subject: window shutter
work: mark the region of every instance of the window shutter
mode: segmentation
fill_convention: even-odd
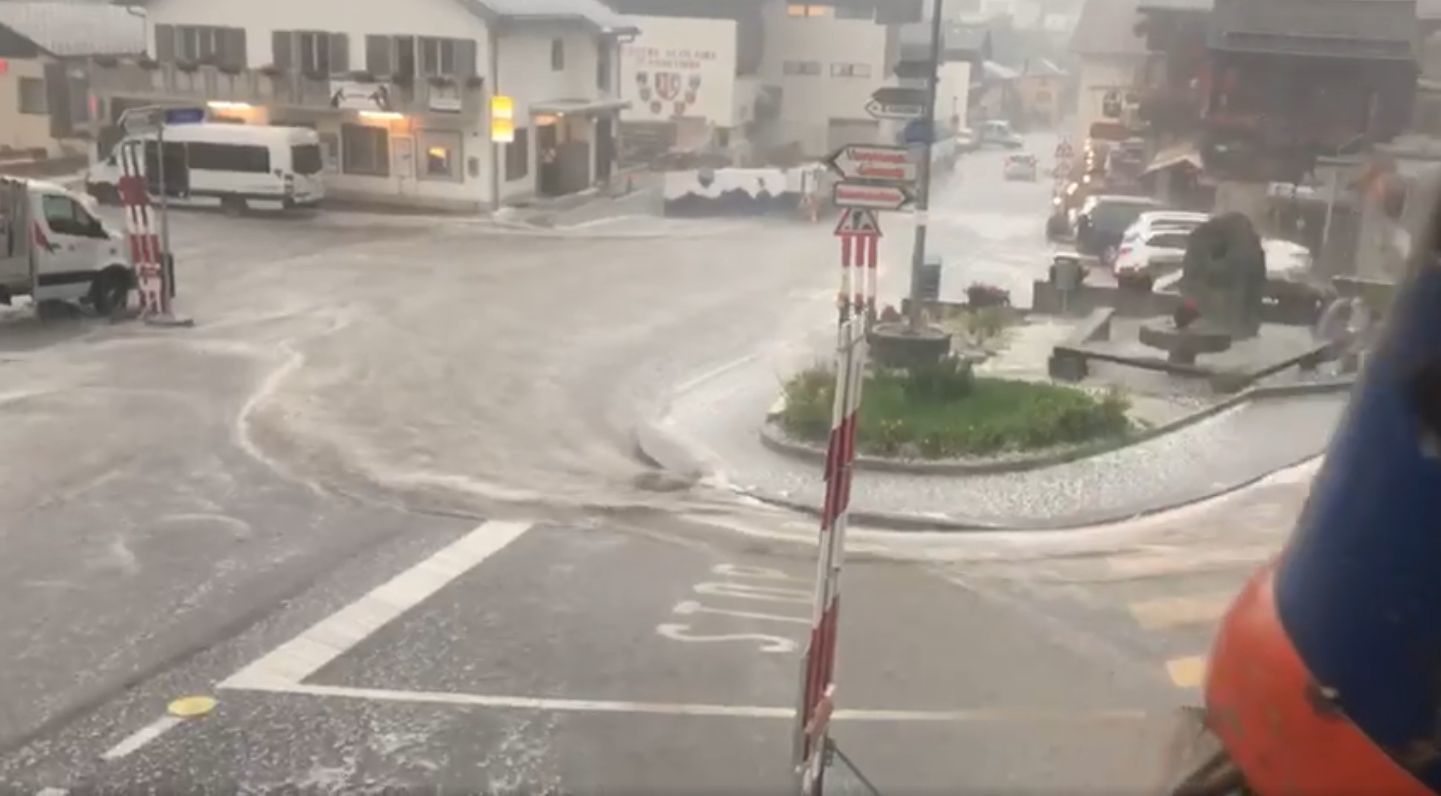
[[[332,33],[328,35],[330,39],[329,50],[331,74],[338,74],[350,71],[348,45],[348,35],[343,33]]]
[[[278,30],[273,32],[272,37],[273,65],[279,68],[289,70],[294,63],[293,42],[293,33],[289,31],[282,31]]]
[[[366,71],[377,76],[387,76],[393,73],[391,50],[393,42],[392,37],[385,35],[366,35]]]
[[[160,62],[172,64],[175,60],[175,29],[173,25],[159,24],[154,26],[155,46],[155,59]]]
[[[457,41],[456,62],[456,76],[463,78],[469,78],[477,76],[477,42],[471,38]]]
[[[248,57],[246,43],[246,31],[242,28],[224,28],[221,32],[221,54],[220,61],[222,65],[239,70],[245,69],[248,64]]]

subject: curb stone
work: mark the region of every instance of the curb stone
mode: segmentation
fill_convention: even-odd
[[[1027,471],[1070,462],[1130,447],[1185,428],[1246,402],[1345,391],[1352,387],[1355,379],[1347,378],[1300,384],[1251,387],[1204,408],[1163,424],[1138,431],[1126,436],[1009,458],[962,460],[907,460],[857,455],[854,466],[862,471],[905,473],[923,475],[980,475]],[[779,412],[774,406],[758,431],[762,444],[773,451],[809,462],[824,462],[827,455],[825,448],[787,438],[775,419]]]

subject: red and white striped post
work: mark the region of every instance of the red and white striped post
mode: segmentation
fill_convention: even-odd
[[[837,297],[840,323],[844,323],[853,313],[864,313],[874,318],[880,231],[877,217],[872,211],[860,209],[847,209],[842,215],[834,233],[841,240],[841,282]]]
[[[821,792],[828,747],[829,722],[835,703],[834,667],[838,624],[840,574],[843,561],[858,414],[868,349],[866,340],[867,318],[859,313],[842,323],[837,353],[837,375],[832,426],[825,466],[826,487],[819,534],[819,550],[811,637],[802,663],[803,674],[794,752],[800,795],[812,796]]]
[[[168,253],[158,231],[153,207],[150,201],[144,159],[144,141],[132,141],[117,145],[117,154],[121,165],[122,175],[117,182],[117,192],[125,212],[125,220],[133,267],[136,275],[141,317],[146,323],[164,326],[190,326],[194,321],[179,317],[174,313],[172,275],[167,266]]]
[[[117,192],[125,212],[126,230],[135,274],[142,318],[169,312],[170,299],[164,279],[164,262],[160,238],[153,221],[144,168],[143,142],[133,141],[120,144],[117,148],[122,174],[117,183]]]

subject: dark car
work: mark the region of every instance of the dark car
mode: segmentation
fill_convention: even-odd
[[[1105,265],[1117,249],[1125,231],[1142,213],[1164,208],[1163,203],[1148,197],[1120,195],[1095,195],[1087,198],[1078,215],[1076,226],[1076,246],[1079,253],[1100,257]]]

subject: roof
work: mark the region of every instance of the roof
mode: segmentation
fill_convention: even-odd
[[[1020,74],[1015,70],[993,61],[984,61],[983,68],[985,77],[992,80],[1001,81],[1008,81],[1016,79]]]
[[[1208,12],[1213,8],[1213,0],[1139,0],[1138,9],[1143,12],[1150,11],[1189,11]]]
[[[1213,50],[1367,59],[1414,60],[1421,46],[1421,29],[1418,24],[1415,0],[1336,0],[1318,4],[1310,0],[1217,0],[1211,19],[1209,43]]]
[[[187,142],[232,142],[243,141],[251,143],[283,146],[316,141],[317,133],[310,128],[278,125],[245,125],[212,121],[203,123],[169,125],[165,127],[167,140]],[[131,136],[140,139],[152,139],[157,136],[154,132]]]
[[[577,22],[586,23],[605,30],[627,30],[633,28],[621,15],[599,0],[459,0],[462,4],[481,16],[515,22]]]
[[[117,6],[70,2],[0,2],[0,24],[54,56],[118,55],[143,53],[145,49],[144,18]]]
[[[1080,55],[1145,55],[1147,51],[1145,40],[1135,30],[1139,17],[1139,0],[1085,0],[1082,10],[1071,40],[1071,50]]]
[[[1055,77],[1067,75],[1067,71],[1049,59],[1043,58],[1029,58],[1023,63],[1022,73],[1027,76],[1048,76]]]

